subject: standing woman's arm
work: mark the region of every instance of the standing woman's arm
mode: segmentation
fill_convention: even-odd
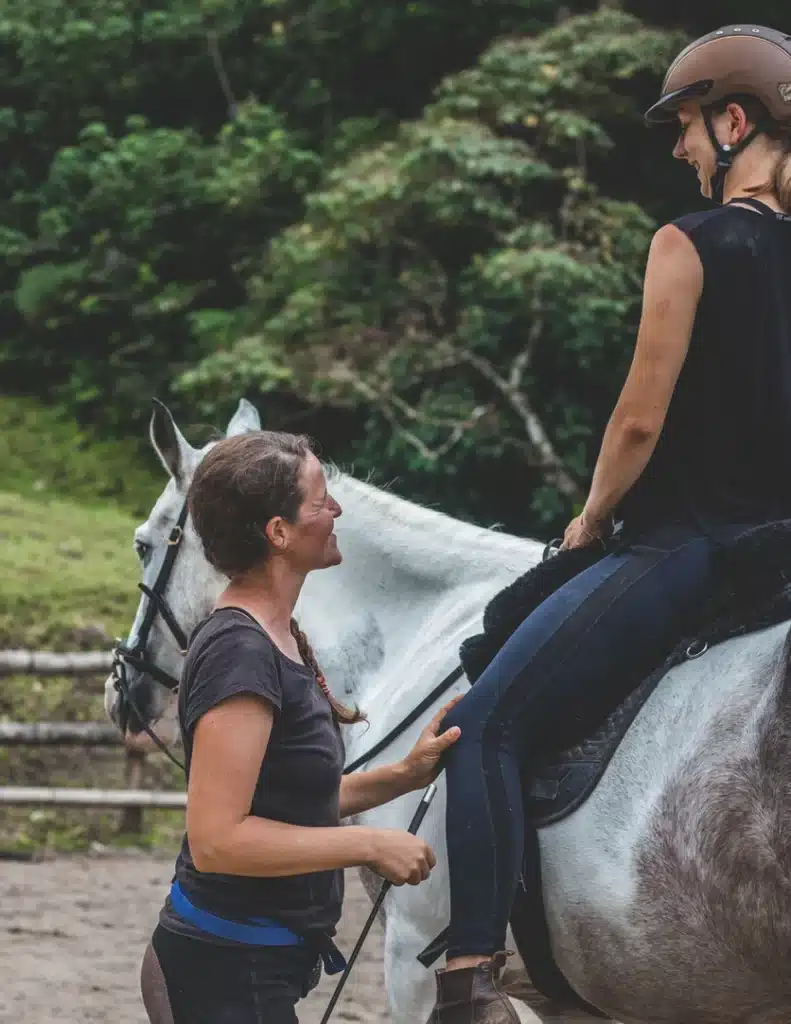
[[[316,828],[299,826],[252,816],[250,809],[262,762],[265,756],[274,718],[274,708],[263,699],[250,694],[241,694],[226,699],[201,716],[195,727],[187,799],[186,825],[190,849],[197,870],[204,872],[267,877],[285,876],[371,863],[377,859],[376,837],[371,829],[359,827]]]
[[[340,817],[345,818],[379,806],[410,792],[428,786],[438,775],[443,754],[460,736],[460,729],[455,727],[441,731],[443,720],[447,714],[461,699],[461,694],[441,706],[421,732],[413,748],[402,761],[370,770],[343,776],[340,789]]]

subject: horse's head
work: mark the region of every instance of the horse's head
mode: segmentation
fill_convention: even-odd
[[[167,407],[156,401],[150,424],[150,440],[170,478],[146,521],[134,531],[134,546],[141,563],[141,600],[128,637],[116,650],[113,673],[105,682],[105,710],[112,721],[119,727],[131,747],[147,747],[151,742],[148,729],[167,747],[179,738],[175,696],[188,637],[198,622],[210,612],[215,599],[228,581],[209,565],[186,511],[186,496],[194,471],[210,445],[198,450],[189,445],[176,425]],[[228,426],[227,437],[261,428],[259,414],[250,403],[242,399]]]

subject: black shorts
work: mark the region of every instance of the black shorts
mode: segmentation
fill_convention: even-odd
[[[295,946],[283,947],[224,946],[176,934],[158,925],[150,941],[163,973],[174,1024],[296,1024],[295,1005],[320,981],[321,961],[315,950]]]

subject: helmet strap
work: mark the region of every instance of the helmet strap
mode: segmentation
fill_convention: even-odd
[[[732,146],[727,144],[721,144],[717,138],[713,126],[711,109],[703,110],[703,116],[705,125],[716,154],[716,168],[711,180],[712,194],[713,201],[721,205],[723,204],[726,177],[733,164],[734,158],[748,146],[760,133],[762,129],[757,125],[738,143]]]

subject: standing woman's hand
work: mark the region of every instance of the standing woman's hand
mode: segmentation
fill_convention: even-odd
[[[405,758],[403,764],[409,783],[410,789],[424,788],[434,781],[438,774],[442,755],[461,735],[460,729],[455,726],[440,733],[441,722],[449,711],[461,700],[463,695],[459,695],[441,708],[422,731],[415,745]]]

